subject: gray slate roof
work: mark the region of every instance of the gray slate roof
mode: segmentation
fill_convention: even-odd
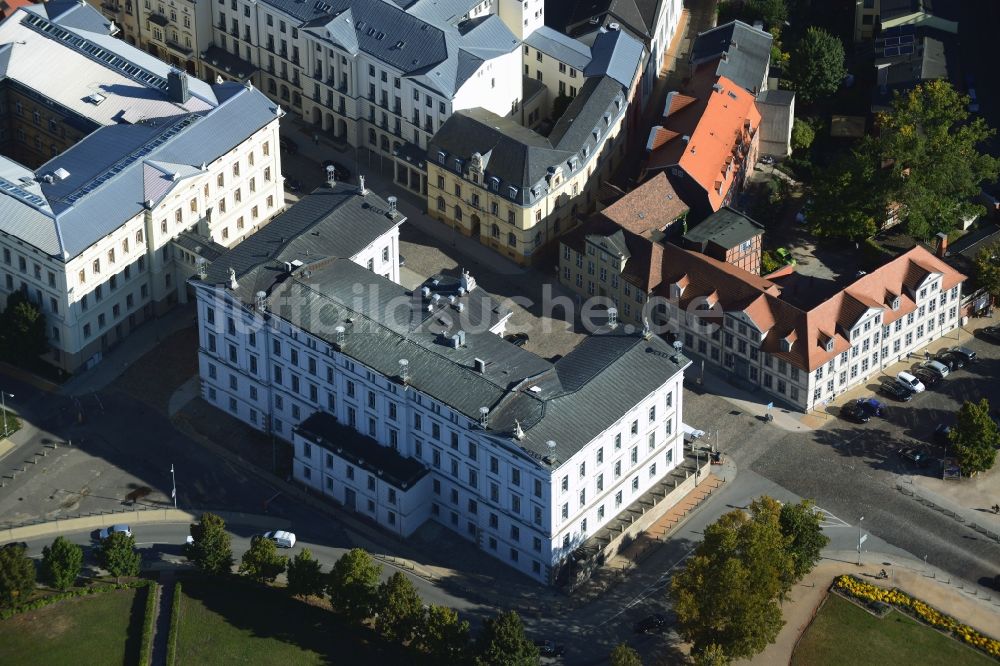
[[[0,229],[47,254],[68,261],[139,213],[149,199],[156,205],[174,186],[231,150],[276,117],[277,106],[258,91],[230,83],[212,87],[191,78],[191,90],[200,96],[193,112],[178,104],[172,108],[166,94],[153,84],[143,88],[137,83],[128,95],[117,96],[117,103],[135,102],[137,109],[172,109],[173,116],[155,115],[138,124],[92,122],[92,133],[33,172],[6,158],[0,158]],[[0,84],[32,86],[31,76],[46,77],[49,69],[69,77],[78,63],[90,77],[95,71],[109,70],[121,79],[114,67],[104,64],[95,70],[95,60],[71,42],[94,44],[155,76],[165,76],[169,66],[117,39],[84,30],[100,25],[106,31],[110,24],[92,8],[76,3],[48,3],[17,11],[5,24],[5,35],[16,29],[31,30],[8,23],[41,16],[69,34],[69,38],[32,37],[59,54],[59,62],[32,62],[40,58],[30,50],[4,50],[12,57],[25,59],[17,71],[30,73],[24,81],[3,80]],[[41,179],[63,168],[70,176],[47,184]],[[52,80],[46,78],[46,85],[52,88]],[[167,177],[176,173],[177,181]]]
[[[275,280],[283,274],[285,262],[301,261],[304,265],[328,258],[350,258],[406,219],[401,213],[394,219],[388,215],[389,205],[385,200],[370,191],[363,197],[356,186],[338,182],[334,187],[323,186],[312,192],[211,264],[206,275],[206,282],[226,285],[229,281],[229,270],[233,269],[240,284],[240,293],[250,302],[257,291],[269,291]]]
[[[591,62],[591,50],[578,40],[574,39],[547,26],[544,26],[532,32],[524,41],[524,44],[554,58],[559,61],[579,70],[583,70]]]
[[[607,30],[598,32],[592,46],[593,61],[587,66],[584,73],[586,77],[607,75],[619,82],[624,88],[629,88],[635,79],[644,51],[644,46],[641,42],[622,30]]]
[[[740,21],[735,20],[699,34],[693,43],[690,57],[690,61],[695,65],[719,58],[716,75],[725,76],[747,90],[756,94],[768,68],[773,37],[768,33]],[[724,53],[727,58],[721,59]]]
[[[727,206],[718,210],[696,225],[682,237],[685,242],[699,246],[699,251],[703,252],[708,243],[713,243],[727,249],[735,248],[742,243],[764,233],[764,228],[759,224],[747,216]]]
[[[795,92],[791,90],[768,89],[760,93],[757,97],[758,104],[766,104],[776,106],[782,106],[787,107],[791,105],[795,98]]]

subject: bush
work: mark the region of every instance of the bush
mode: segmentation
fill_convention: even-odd
[[[815,139],[816,133],[812,125],[806,119],[795,118],[793,124],[791,135],[791,146],[794,151],[805,150],[810,147]]]
[[[157,598],[157,591],[159,586],[155,582],[150,582],[147,586],[147,592],[144,621],[142,635],[140,657],[140,663],[148,666],[151,662],[151,653],[156,602]]]
[[[784,264],[771,250],[763,250],[761,258],[761,273],[765,275],[769,274],[781,268]]]
[[[64,537],[58,536],[51,545],[43,548],[43,558],[40,566],[43,581],[48,585],[60,591],[64,591],[72,587],[81,571],[83,559],[83,551],[81,547],[68,541]]]
[[[861,244],[862,262],[867,270],[874,270],[892,258],[892,254],[884,248],[876,241],[872,238],[868,238]]]
[[[167,666],[173,666],[176,659],[176,653],[177,633],[179,625],[179,619],[182,594],[182,586],[179,581],[175,583],[174,590],[170,624],[167,642],[167,651],[166,660]]]
[[[135,588],[151,584],[150,581],[141,580],[112,584],[87,587],[38,598],[31,601],[0,612],[0,621],[8,619],[14,616],[25,612],[39,609],[68,599],[91,595]]]

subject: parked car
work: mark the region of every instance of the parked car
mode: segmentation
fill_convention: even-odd
[[[1000,325],[994,325],[983,328],[980,332],[983,337],[994,343],[1000,344]]]
[[[666,619],[664,615],[657,613],[644,618],[635,625],[635,633],[649,633],[660,630],[666,625]]]
[[[518,347],[523,347],[529,340],[529,335],[526,333],[520,332],[518,333],[509,334],[504,336],[504,340]]]
[[[879,389],[882,394],[897,400],[904,402],[910,401],[915,393],[895,380],[886,380],[881,384]]]
[[[927,463],[928,459],[926,453],[919,449],[914,447],[904,447],[897,450],[898,455],[906,460],[919,466],[922,466]]]
[[[924,391],[926,387],[924,386],[922,382],[909,372],[901,371],[896,375],[896,381],[898,382],[915,393],[919,393]]]
[[[934,356],[934,360],[935,360],[949,367],[952,371],[963,368],[965,364],[965,360],[961,357],[949,351],[943,351]]]
[[[564,655],[565,647],[562,645],[558,645],[549,640],[537,640],[533,642],[538,649],[540,656],[545,657],[558,657]]]
[[[943,380],[942,379],[941,375],[924,367],[919,367],[913,373],[928,389],[932,388]]]
[[[961,346],[957,346],[950,349],[948,352],[964,360],[967,364],[972,363],[977,360],[977,355],[975,351],[967,347]]]
[[[349,169],[337,162],[331,160],[327,160],[323,162],[324,173],[327,168],[332,166],[334,169],[334,177],[339,182],[346,182],[350,179],[351,173]]]
[[[3,549],[20,548],[27,552],[28,546],[27,542],[21,541],[15,541],[13,542],[8,542],[2,546]]]
[[[775,254],[782,263],[784,265],[791,265],[793,266],[797,264],[796,260],[788,249],[783,247],[780,247],[775,250]]]
[[[298,151],[298,147],[297,143],[290,139],[282,136],[279,140],[279,145],[280,149],[285,151],[290,154],[296,154]]]
[[[123,533],[127,536],[133,536],[129,526],[125,524],[116,524],[102,529],[97,533],[100,540],[105,540],[113,533]]]
[[[872,397],[861,398],[856,401],[866,409],[874,416],[883,417],[887,415],[887,408],[882,402]]]
[[[935,442],[941,445],[946,445],[950,443],[950,439],[949,437],[952,426],[945,423],[939,423],[934,430],[933,438]]]
[[[293,548],[297,540],[295,534],[287,531],[278,530],[264,533],[262,537],[274,541],[277,546],[281,548]]]
[[[930,360],[921,364],[920,367],[938,375],[942,379],[947,377],[950,372],[949,367],[935,360]]]
[[[853,401],[844,405],[841,409],[841,414],[843,418],[859,423],[867,423],[871,418],[872,414],[858,401]]]

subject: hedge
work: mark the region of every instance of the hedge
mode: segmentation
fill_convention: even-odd
[[[151,582],[147,587],[147,594],[139,663],[146,666],[150,666],[151,662],[151,653],[156,606],[158,584]]]
[[[128,582],[94,586],[60,593],[37,599],[0,612],[0,621],[5,620],[22,613],[42,608],[68,599],[120,590],[132,589],[155,584],[151,581],[145,580],[137,580]]]
[[[176,647],[181,601],[182,584],[178,581],[175,584],[172,602],[171,617],[170,625],[167,642],[167,651],[166,660],[167,666],[174,666],[176,655]]]

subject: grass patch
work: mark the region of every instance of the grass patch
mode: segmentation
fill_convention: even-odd
[[[9,410],[0,409],[0,438],[4,437],[4,423],[6,423],[6,432],[8,437],[18,431],[22,426],[21,422],[18,416]]]
[[[373,631],[344,624],[331,611],[290,598],[284,590],[253,585],[234,579],[224,580],[193,578],[184,582],[182,593],[173,603],[182,603],[177,631],[176,661],[180,664],[252,663],[256,665],[273,664],[278,666],[334,663],[341,664],[372,663],[412,663],[413,655],[400,647],[385,644]]]
[[[882,619],[878,619],[855,604],[835,594],[831,594],[795,648],[791,662],[792,666],[854,666],[894,664],[932,664],[995,665],[997,661],[895,610]]]
[[[48,666],[71,665],[136,663],[139,651],[146,590],[128,589],[70,599],[36,610],[25,612],[0,622],[0,664],[44,664]]]

